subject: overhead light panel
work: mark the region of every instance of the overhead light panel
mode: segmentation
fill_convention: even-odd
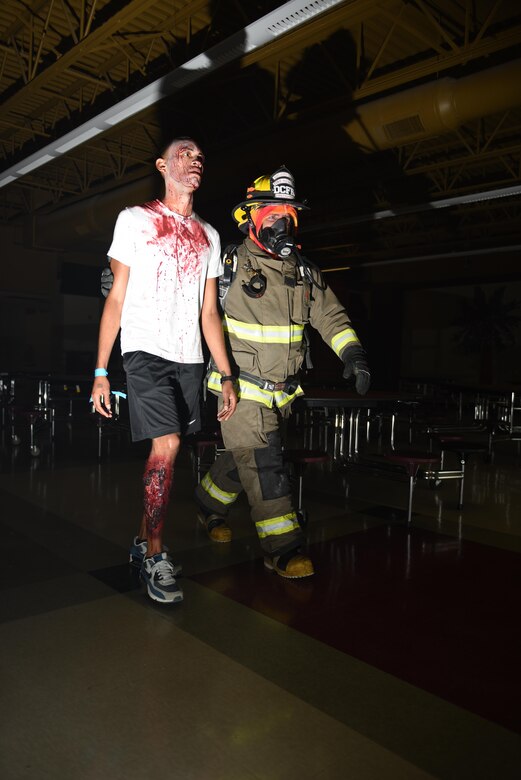
[[[465,250],[454,252],[437,253],[408,257],[397,258],[386,260],[363,262],[356,267],[360,268],[364,268],[380,266],[387,266],[395,264],[411,263],[436,260],[450,260],[459,258],[489,255],[500,253],[517,253],[521,252],[521,245],[511,245],[507,246],[501,246],[489,248],[473,249]]]
[[[56,151],[61,154],[65,153],[76,146],[89,140],[104,131],[100,128],[95,126],[86,129],[78,135],[68,141],[57,147]]]
[[[507,197],[516,196],[521,194],[521,185],[513,185],[513,186],[484,191],[432,201],[425,203],[391,209],[387,209],[360,217],[354,217],[346,222],[351,222],[370,221],[428,211],[435,210],[472,203],[477,203]]]
[[[457,206],[482,202],[521,195],[521,185],[515,185],[458,196],[406,206],[366,213],[349,217],[343,217],[337,220],[328,220],[327,225],[328,229],[340,228],[350,225],[365,223],[395,217],[427,212]],[[304,225],[298,229],[301,234],[317,229],[317,224],[308,227]]]
[[[25,161],[27,163],[20,168],[16,165],[17,170],[16,172],[20,175],[24,175],[30,172],[36,168],[54,159],[55,155],[47,153],[41,157],[35,160],[31,160],[29,157],[29,162]]]
[[[0,180],[0,187],[5,186],[10,183],[16,180],[17,177],[12,175],[8,175],[1,179]]]

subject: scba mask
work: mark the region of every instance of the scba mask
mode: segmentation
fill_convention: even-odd
[[[251,217],[253,223],[251,232],[251,236],[257,244],[271,254],[283,259],[289,256],[296,248],[296,235],[298,222],[296,208],[283,204],[264,206],[259,209],[252,210]]]

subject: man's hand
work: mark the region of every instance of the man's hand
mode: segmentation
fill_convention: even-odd
[[[222,398],[223,404],[217,416],[219,422],[229,419],[235,411],[238,401],[234,382],[231,380],[225,380],[222,384]]]
[[[108,418],[112,417],[112,414],[110,400],[110,384],[107,377],[96,377],[92,389],[91,396],[94,406],[96,412],[103,416]]]
[[[355,388],[359,394],[364,395],[370,387],[370,372],[365,352],[361,346],[353,346],[345,349],[342,355],[342,359],[345,365],[343,376],[346,380],[352,376],[355,376]]]

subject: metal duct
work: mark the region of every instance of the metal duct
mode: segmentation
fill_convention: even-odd
[[[452,131],[468,121],[510,109],[521,105],[521,60],[517,60],[460,79],[446,78],[426,84],[356,107],[356,116],[344,128],[353,142],[366,151],[373,152],[417,141]]]

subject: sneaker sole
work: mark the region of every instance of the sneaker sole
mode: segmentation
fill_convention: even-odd
[[[150,584],[142,578],[142,581],[146,588],[147,594],[150,599],[158,603],[164,604],[168,604],[179,603],[183,601],[184,597],[183,592],[179,591],[173,594],[169,594],[169,598],[165,598],[159,591],[156,592]]]

